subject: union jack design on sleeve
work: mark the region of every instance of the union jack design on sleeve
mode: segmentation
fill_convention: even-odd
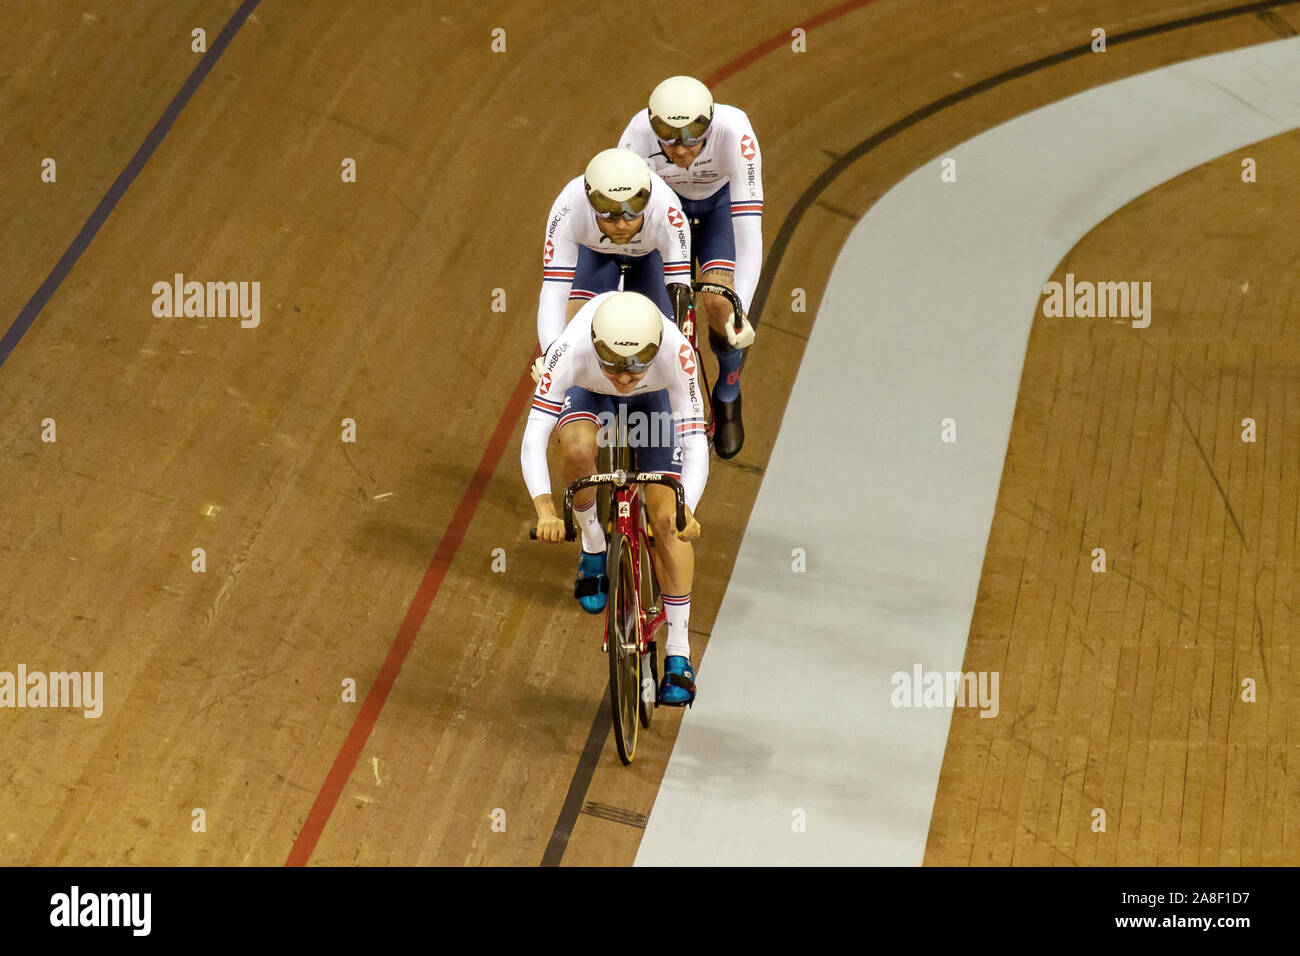
[[[535,397],[532,406],[533,410],[541,412],[556,418],[560,416],[562,408],[560,403],[551,402],[539,397]]]
[[[547,415],[558,418],[563,410],[562,404],[545,397],[550,390],[553,383],[551,374],[548,370],[541,377],[533,398],[532,408]]]
[[[703,419],[689,419],[677,423],[676,430],[679,438],[694,434],[707,435],[707,426]]]

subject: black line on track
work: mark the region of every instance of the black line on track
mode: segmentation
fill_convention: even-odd
[[[795,231],[807,211],[834,180],[860,158],[901,133],[945,109],[1018,78],[1092,53],[1091,44],[1083,44],[1005,71],[934,101],[881,130],[837,158],[800,196],[785,218],[764,264],[750,312],[751,323],[757,327],[774,278]],[[583,806],[587,789],[593,776],[605,735],[612,726],[607,707],[602,703],[542,862],[542,866],[554,866],[560,863],[575,822]],[[1298,2],[1294,0],[1264,0],[1141,28],[1107,38],[1107,47],[1237,16],[1259,13]]]
[[[795,231],[807,211],[838,176],[863,156],[919,123],[950,107],[1011,81],[1083,56],[1093,55],[1090,44],[1083,44],[1005,71],[975,83],[930,103],[878,132],[838,157],[801,195],[783,222],[764,264],[750,312],[751,323],[757,328],[774,279]],[[1233,17],[1259,13],[1291,4],[1297,0],[1264,0],[1257,2],[1196,15],[1107,37],[1107,48],[1157,35]]]
[[[568,790],[563,806],[540,865],[544,867],[559,866],[576,820],[584,805],[587,792],[606,738],[612,727],[612,719],[609,704],[608,686],[590,730],[586,743]]]
[[[260,0],[244,0],[209,48],[119,176],[115,180],[72,242],[33,296],[28,301],[13,324],[0,339],[0,367],[5,362],[87,248],[120,200],[142,170],[193,95],[254,9],[259,5]]]

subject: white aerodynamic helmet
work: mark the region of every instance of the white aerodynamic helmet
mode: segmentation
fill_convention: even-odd
[[[637,292],[614,292],[596,308],[592,320],[591,335],[597,358],[602,367],[611,372],[630,372],[637,374],[645,371],[658,353],[662,338],[664,319],[658,308],[651,299]]]
[[[680,143],[688,147],[700,141],[707,135],[714,111],[713,98],[707,86],[695,78],[687,76],[673,76],[661,82],[650,95],[648,111],[651,125],[657,137],[666,144]]]
[[[584,177],[588,200],[598,216],[608,219],[618,214],[628,221],[642,215],[651,195],[651,173],[644,159],[629,149],[611,148],[598,153],[587,165]]]

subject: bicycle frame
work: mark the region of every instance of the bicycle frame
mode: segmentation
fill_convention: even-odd
[[[677,531],[686,527],[684,490],[679,480],[669,475],[620,469],[579,479],[566,488],[564,506],[566,539],[577,537],[573,521],[573,496],[586,488],[607,486],[612,490],[610,516],[606,524],[609,588],[602,642],[610,667],[610,704],[616,744],[621,762],[631,764],[635,751],[638,725],[649,728],[658,695],[654,637],[668,624],[659,586],[653,548],[649,544],[642,485],[663,483],[674,491]],[[624,444],[613,449],[614,462],[626,461],[629,452]]]
[[[648,607],[643,606],[642,586],[646,579],[642,565],[642,544],[645,543],[645,559],[649,565],[650,581],[658,582],[658,574],[653,548],[649,547],[644,501],[640,488],[640,482],[666,478],[674,484],[680,485],[676,480],[662,475],[636,472],[628,476],[628,483],[622,486],[615,486],[613,532],[624,536],[631,545],[631,559],[633,578],[637,583],[634,593],[638,624],[637,644],[639,653],[646,654],[653,638],[666,623],[666,611],[661,601]],[[607,621],[603,648],[607,650],[609,638]]]
[[[565,490],[564,515],[567,540],[575,540],[577,532],[573,520],[573,497],[587,487],[611,486],[614,491],[614,506],[612,510],[610,533],[624,536],[634,545],[639,545],[644,537],[648,540],[646,516],[641,486],[651,484],[665,485],[674,492],[677,531],[686,527],[684,490],[678,478],[664,474],[620,469],[614,472],[595,474],[574,482]],[[638,625],[638,651],[645,654],[651,638],[666,622],[666,612],[661,602],[657,607],[642,607],[640,583],[643,579],[640,548],[634,546],[631,552],[633,576],[638,583],[634,593]],[[658,580],[653,549],[647,548],[646,552],[653,580]],[[608,650],[608,618],[603,641],[604,650]]]
[[[608,473],[595,474],[572,483],[565,491],[564,510],[567,540],[575,540],[577,531],[573,523],[572,500],[577,493],[588,487],[612,486],[614,493],[610,533],[624,536],[632,544],[631,559],[634,580],[639,582],[634,594],[638,625],[638,652],[645,654],[652,638],[666,623],[666,611],[662,604],[648,608],[642,605],[640,582],[644,581],[639,543],[648,537],[641,486],[649,484],[664,484],[674,492],[677,531],[686,527],[684,490],[679,480],[673,476],[657,473],[619,470]],[[653,549],[647,546],[646,553],[653,579],[657,583],[658,578]],[[602,648],[608,650],[608,619],[606,619]]]

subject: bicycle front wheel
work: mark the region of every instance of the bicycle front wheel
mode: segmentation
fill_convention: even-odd
[[[611,537],[607,559],[607,572],[610,583],[607,605],[607,636],[610,678],[609,689],[614,735],[619,757],[623,764],[630,764],[634,757],[638,733],[641,666],[637,635],[637,583],[633,576],[630,543],[625,535],[617,534]]]

